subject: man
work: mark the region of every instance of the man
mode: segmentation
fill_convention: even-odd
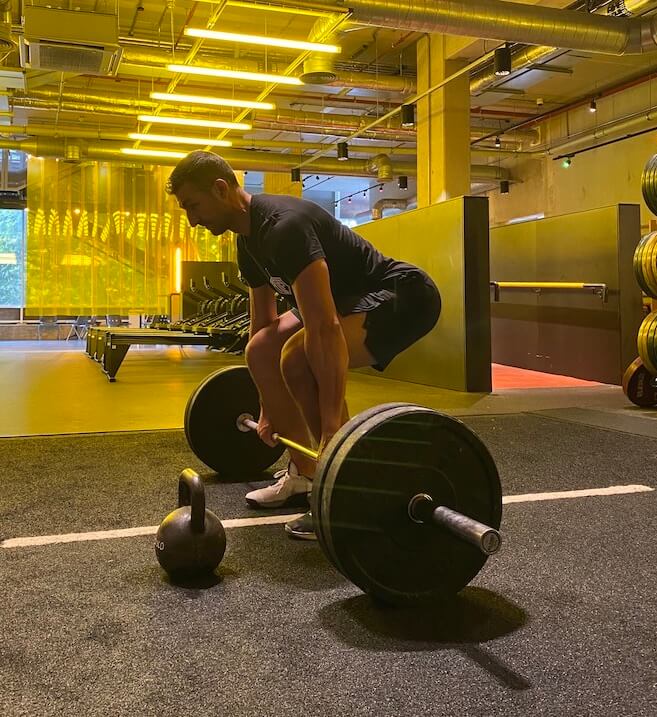
[[[393,357],[430,331],[440,317],[440,293],[428,275],[415,266],[385,257],[366,241],[314,203],[294,197],[268,194],[250,195],[240,187],[230,166],[219,155],[198,150],[184,157],[171,174],[166,190],[175,196],[193,228],[200,224],[217,236],[229,229],[237,233],[237,260],[242,278],[250,287],[250,338],[244,356],[260,395],[259,437],[272,446],[275,432],[307,446],[312,438],[320,453],[348,417],[345,401],[347,369],[368,366],[383,370]],[[276,483],[246,494],[250,506],[268,508],[281,507],[307,497],[316,463],[291,448],[288,468],[275,474]],[[309,512],[300,519],[286,523],[286,532],[295,538],[314,539],[312,517]],[[295,308],[278,316],[275,293],[285,296]]]

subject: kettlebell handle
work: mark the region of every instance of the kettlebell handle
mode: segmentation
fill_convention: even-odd
[[[204,485],[198,473],[189,468],[185,468],[180,474],[178,486],[178,507],[191,506],[191,531],[197,533],[203,533],[205,529],[205,494]]]

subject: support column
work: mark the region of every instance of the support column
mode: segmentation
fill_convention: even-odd
[[[470,193],[470,107],[469,76],[464,74],[428,96],[418,101],[416,109],[417,135],[417,194],[418,208]],[[462,61],[445,59],[446,37],[442,34],[423,36],[417,43],[417,91],[422,92],[433,86],[462,67]]]
[[[303,186],[301,182],[291,182],[290,171],[285,172],[266,172],[264,175],[264,184],[263,189],[264,193],[289,195],[301,198],[302,194]]]

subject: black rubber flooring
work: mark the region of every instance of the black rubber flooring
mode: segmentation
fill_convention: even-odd
[[[505,546],[451,605],[410,611],[379,608],[331,567],[316,544],[287,540],[280,525],[229,529],[227,553],[215,579],[202,586],[181,588],[165,581],[154,556],[152,536],[27,548],[0,549],[0,714],[5,715],[156,715],[167,714],[266,715],[653,715],[657,708],[655,618],[657,611],[653,529],[656,493],[637,494],[506,505],[503,526]],[[187,448],[182,432],[158,432],[1,440],[0,538],[155,525],[174,507],[177,475],[185,465],[203,470]],[[531,415],[466,418],[488,445],[500,468],[505,495],[637,483],[653,486],[657,439]],[[224,518],[260,515],[244,506],[245,483],[229,483],[208,475],[208,506]]]

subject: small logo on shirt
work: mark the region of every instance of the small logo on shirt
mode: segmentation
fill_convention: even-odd
[[[289,285],[279,277],[269,276],[269,282],[272,287],[280,294],[286,295],[290,296],[293,293]]]

